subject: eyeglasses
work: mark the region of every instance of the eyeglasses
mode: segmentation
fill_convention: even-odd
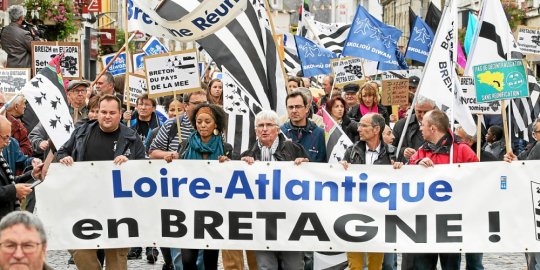
[[[208,104],[208,102],[206,101],[193,102],[189,101],[188,103],[194,105],[204,104]]]
[[[298,110],[306,107],[303,105],[289,105],[288,104],[287,109],[292,111],[293,110],[295,109]]]
[[[279,125],[268,123],[260,123],[262,124],[257,124],[256,127],[258,129],[268,129]]]
[[[70,92],[77,94],[85,94],[86,92],[86,90],[71,90]]]
[[[32,254],[36,252],[37,251],[37,247],[43,243],[32,242],[18,243],[17,243],[9,241],[8,242],[0,243],[0,250],[4,253],[12,254],[13,253],[17,250],[18,246],[20,246],[24,254]]]
[[[375,127],[375,125],[361,124],[359,124],[359,127],[363,128],[374,127]]]

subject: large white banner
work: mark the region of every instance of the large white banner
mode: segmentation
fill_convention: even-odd
[[[78,162],[70,167],[52,163],[46,182],[37,187],[38,213],[46,228],[50,249],[106,248],[140,246],[160,246],[190,248],[266,250],[400,252],[507,252],[540,251],[538,222],[540,218],[540,178],[537,173],[540,161],[532,161],[508,163],[498,162],[440,165],[430,168],[410,165],[398,170],[382,165],[377,166],[353,165],[347,170],[336,164],[307,163],[296,166],[291,162],[256,162],[252,166],[238,160],[229,162],[178,160],[168,164],[161,160],[129,161],[121,166],[113,165],[112,161],[98,162]]]
[[[162,4],[162,1],[134,0],[127,0],[128,16],[128,27],[129,31],[140,31],[154,36],[177,40],[184,42],[197,40],[212,34],[226,25],[233,20],[246,9],[247,0],[223,0],[205,1],[201,3],[196,0],[176,0],[165,3],[164,12],[168,16],[175,16],[184,12],[189,12],[176,20],[167,20],[159,15],[155,10]]]

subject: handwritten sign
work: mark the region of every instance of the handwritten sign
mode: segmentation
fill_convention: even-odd
[[[4,93],[15,93],[19,92],[30,79],[31,77],[31,72],[29,68],[7,68],[3,69],[0,69],[0,91]]]
[[[332,59],[331,61],[332,71],[334,75],[334,81],[336,86],[340,88],[347,84],[352,83],[359,83],[365,79],[365,72],[362,66],[362,61],[360,58],[350,57],[346,57],[344,58]]]
[[[147,86],[146,77],[144,76],[129,73],[128,75],[129,83],[129,94],[127,90],[124,93],[124,102],[125,104],[128,100],[128,95],[129,97],[129,101],[132,106],[135,106],[136,104],[137,99],[142,95],[146,93],[147,93]]]
[[[32,44],[32,70],[33,74],[38,74],[41,69],[45,68],[50,61],[56,56],[64,52],[64,56],[60,63],[63,78],[68,79],[78,79],[82,78],[81,45],[76,42],[48,42],[34,41]]]
[[[404,105],[408,104],[408,98],[409,88],[408,90],[409,83],[408,79],[400,79],[396,80],[382,80],[382,105],[388,106],[391,105]]]
[[[176,91],[179,93],[183,93],[196,91],[200,89],[199,69],[197,59],[196,50],[189,50],[157,55],[149,56],[144,57],[146,77],[150,97],[155,97],[171,95]]]

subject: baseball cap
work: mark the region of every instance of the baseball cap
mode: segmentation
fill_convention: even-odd
[[[418,76],[413,76],[409,77],[409,86],[412,87],[418,87],[418,86],[420,79]]]
[[[75,88],[81,85],[85,85],[83,86],[88,87],[90,86],[90,82],[85,80],[73,80],[69,82],[67,87],[67,91],[70,91]]]

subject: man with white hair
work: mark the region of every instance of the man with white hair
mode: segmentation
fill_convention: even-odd
[[[1,33],[0,43],[3,49],[8,54],[7,63],[7,68],[30,68],[32,63],[31,50],[31,43],[33,40],[37,40],[31,33],[23,28],[24,18],[26,12],[23,6],[17,5],[13,5],[8,10],[10,20],[10,24],[3,29]]]
[[[243,153],[241,159],[249,164],[252,164],[257,161],[293,161],[297,165],[308,161],[308,156],[300,144],[287,140],[280,132],[279,122],[277,114],[273,111],[269,110],[264,110],[255,115],[255,129],[257,140],[249,149]],[[304,252],[298,251],[266,251],[255,251],[258,269],[265,270],[278,270],[278,264],[281,264],[281,269],[290,269],[299,270],[304,269]]]

